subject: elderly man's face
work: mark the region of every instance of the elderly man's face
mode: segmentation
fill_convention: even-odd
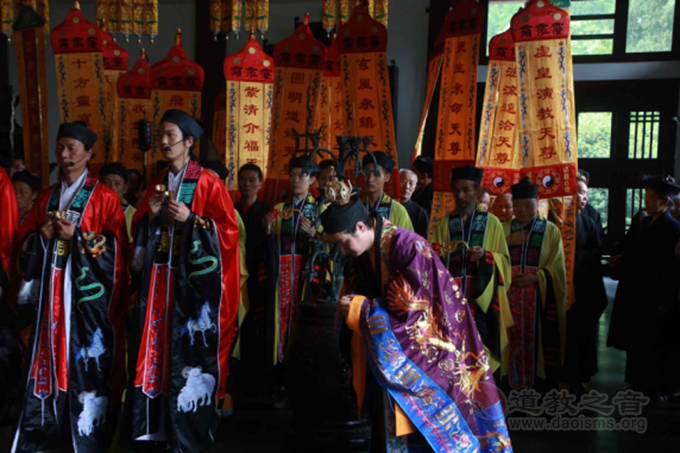
[[[418,180],[417,176],[412,173],[402,173],[400,176],[400,194],[401,202],[404,203],[408,202],[411,198],[417,186]]]

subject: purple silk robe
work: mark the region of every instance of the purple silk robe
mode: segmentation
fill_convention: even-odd
[[[368,252],[355,259],[344,292],[362,295],[354,298],[347,322],[355,333],[360,332],[368,365],[380,385],[385,388],[436,452],[461,451],[512,451],[503,411],[487,357],[468,302],[443,264],[426,241],[414,233],[384,221],[380,234],[380,278],[374,260],[375,251]]]

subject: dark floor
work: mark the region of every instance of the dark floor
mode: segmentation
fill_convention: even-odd
[[[647,430],[643,435],[632,431],[510,431],[515,452],[570,452],[653,452],[680,451],[680,403],[650,404],[644,407],[641,417],[647,418]],[[289,452],[312,451],[319,452],[326,449],[300,448],[300,445],[290,446],[286,445],[287,433],[291,423],[290,412],[271,409],[255,409],[241,408],[237,406],[234,414],[221,427],[217,444],[210,451],[251,452]],[[629,387],[623,382],[625,362],[625,353],[605,347],[605,344],[616,282],[608,281],[607,288],[610,298],[610,304],[600,323],[599,364],[599,374],[592,380],[590,388],[607,394],[610,400],[620,391],[624,391]],[[622,417],[616,411],[611,415],[618,420]],[[594,413],[586,413],[586,417],[592,417]]]

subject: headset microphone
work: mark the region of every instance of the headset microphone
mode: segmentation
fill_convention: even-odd
[[[87,156],[86,156],[75,162],[71,161],[68,165],[71,167],[73,167],[77,164],[83,161]]]
[[[164,151],[168,152],[172,149],[171,148],[182,142],[184,140],[180,140],[171,145],[166,145],[164,149]]]

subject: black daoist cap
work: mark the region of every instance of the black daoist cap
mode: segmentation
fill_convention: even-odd
[[[98,139],[97,135],[82,122],[75,122],[71,123],[64,123],[60,125],[58,133],[57,139],[64,138],[71,138],[79,141],[84,144],[86,149],[92,149]]]
[[[468,165],[452,169],[450,175],[450,181],[461,180],[469,180],[474,182],[478,184],[481,184],[484,174],[484,168],[478,168]]]
[[[658,196],[663,197],[668,197],[673,198],[677,197],[680,193],[680,187],[675,184],[675,179],[670,176],[661,177],[655,176],[646,179],[646,188],[653,190]]]
[[[433,173],[433,166],[434,160],[429,157],[420,156],[415,159],[412,165],[418,172],[423,173]]]
[[[41,189],[41,180],[36,176],[31,173],[27,169],[22,171],[13,173],[12,178],[12,182],[22,182],[26,184],[31,188],[32,192],[39,192]]]
[[[334,234],[347,231],[353,229],[357,222],[365,220],[368,214],[364,205],[358,197],[353,197],[349,203],[340,205],[332,204],[321,214],[321,221],[326,234]]]
[[[223,180],[229,177],[230,173],[226,166],[220,161],[216,160],[206,162],[203,166],[205,168],[214,171],[218,176],[219,178]]]
[[[103,166],[99,171],[100,180],[106,176],[112,174],[120,176],[124,181],[127,185],[130,177],[130,171],[121,164],[117,162],[115,162]]]
[[[511,188],[513,199],[538,199],[538,190],[539,186],[536,184],[532,184],[528,177],[525,177],[517,184],[511,186]]]
[[[391,173],[395,166],[394,160],[382,151],[377,151],[372,153],[378,165],[382,167],[387,173]],[[362,164],[364,168],[368,165],[374,163],[374,162],[370,155],[367,154],[363,156]]]
[[[167,110],[162,117],[161,122],[169,122],[177,125],[184,134],[186,138],[192,137],[197,141],[203,134],[203,129],[196,120],[181,110]]]

